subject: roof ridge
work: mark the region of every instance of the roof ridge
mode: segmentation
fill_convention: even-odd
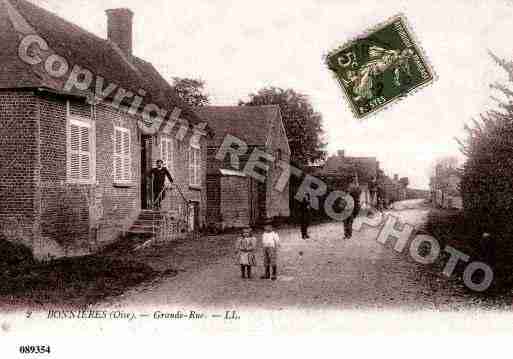
[[[33,3],[33,2],[26,0],[14,0],[14,2],[21,2],[27,4],[40,10],[46,13],[51,16],[55,17],[72,27],[76,30],[80,30],[82,32],[86,35],[92,37],[96,40],[100,40],[106,42],[110,42],[109,40],[101,37],[78,25],[70,21],[51,11]],[[23,16],[28,23],[35,29],[35,25],[30,22],[25,16]],[[12,4],[12,0],[5,0],[15,7],[21,13],[17,6]]]
[[[141,76],[141,74],[138,68],[128,59],[126,54],[121,50],[117,44],[109,40],[107,40],[107,43],[111,46],[113,47],[116,52],[130,68],[134,71],[140,76]]]
[[[171,84],[155,67],[152,63],[136,56],[128,57],[122,53],[114,42],[102,38],[50,11],[27,0],[0,0],[2,11],[1,16],[5,18],[7,33],[0,34],[0,40],[8,42],[6,47],[10,54],[17,55],[18,38],[21,33],[35,33],[46,41],[51,51],[64,57],[70,65],[82,67],[93,73],[97,77],[102,77],[110,83],[114,83],[120,88],[136,93],[141,89],[145,91],[144,100],[148,104],[152,103],[162,108],[170,110],[174,107],[180,107],[183,112],[183,116],[192,122],[197,122],[198,118],[190,108],[173,93]],[[18,56],[14,56],[2,62],[3,67],[0,71],[0,88],[17,88],[23,85],[29,85],[33,87],[47,87],[59,91],[63,86],[62,79],[54,79],[41,68],[42,75],[34,72],[38,67],[30,66],[22,61]],[[16,17],[18,28],[14,27],[11,14],[20,13]],[[12,7],[10,13],[2,9]],[[94,87],[90,87],[87,91],[94,91]]]
[[[15,31],[19,32],[21,34],[26,35],[30,34],[37,33],[33,25],[29,23],[29,22],[18,10],[9,0],[2,0],[6,9],[7,13],[7,17],[11,23]]]

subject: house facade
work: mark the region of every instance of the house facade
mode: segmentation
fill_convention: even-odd
[[[382,179],[381,185],[383,190],[383,194],[384,200],[387,205],[393,202],[402,201],[407,199],[407,187],[404,182],[400,179],[398,174],[394,174],[393,178],[386,176]]]
[[[210,224],[236,228],[260,223],[267,218],[290,216],[289,197],[289,189],[288,184],[281,190],[276,190],[275,185],[283,170],[279,165],[280,161],[289,163],[291,153],[279,106],[275,105],[267,106],[229,106],[225,107],[207,106],[196,110],[198,116],[206,121],[214,133],[208,144],[207,165],[207,217]],[[221,160],[216,157],[227,136],[231,136],[244,143],[247,149],[244,155],[240,156],[238,165],[235,169],[228,156]],[[267,163],[269,169],[261,174],[265,179],[261,181],[244,171],[256,149],[271,155],[275,161]]]
[[[362,208],[376,205],[376,197],[377,189],[375,184],[379,169],[379,163],[375,157],[356,157],[346,156],[344,150],[339,150],[336,154],[329,156],[323,166],[316,169],[315,174],[321,177],[332,176],[337,176],[346,180],[342,182],[348,183],[355,177],[362,191],[360,201]],[[346,188],[340,188],[340,190],[346,190]]]
[[[435,176],[431,177],[430,182],[431,199],[432,203],[441,208],[454,209],[463,209],[463,202],[461,193],[459,188],[461,181],[461,171],[455,168],[445,168],[439,165],[435,170]]]
[[[3,44],[0,54],[0,159],[2,170],[0,177],[0,235],[3,239],[20,242],[31,248],[37,258],[81,255],[93,252],[128,232],[144,210],[151,210],[151,183],[148,174],[157,159],[163,159],[175,179],[177,187],[169,192],[167,200],[170,212],[186,213],[190,231],[205,225],[206,209],[206,133],[200,130],[198,117],[174,96],[171,88],[151,64],[132,54],[132,12],[127,9],[107,10],[109,39],[102,39],[27,1],[21,0],[1,0],[0,5],[0,35]],[[177,108],[183,109],[174,122],[150,116],[140,110],[149,106],[170,112]],[[127,101],[130,94],[140,93],[140,101]],[[22,49],[30,60],[42,60],[32,62],[20,55]],[[115,88],[111,95],[105,95],[105,89]],[[71,78],[80,85],[69,86]],[[84,78],[91,80],[86,88]]]

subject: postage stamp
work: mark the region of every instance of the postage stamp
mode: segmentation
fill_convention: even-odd
[[[334,74],[344,93],[356,117],[361,119],[384,108],[395,101],[432,82],[434,78],[433,72],[420,47],[409,29],[404,15],[397,15],[390,20],[369,31],[362,36],[328,53],[325,60],[328,67]]]

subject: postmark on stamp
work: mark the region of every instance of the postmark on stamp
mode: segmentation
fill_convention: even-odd
[[[363,118],[382,109],[397,100],[432,82],[434,78],[433,72],[430,66],[408,27],[405,17],[401,15],[397,15],[385,23],[369,31],[364,35],[328,53],[325,59],[328,68],[332,71],[341,87],[356,117]]]

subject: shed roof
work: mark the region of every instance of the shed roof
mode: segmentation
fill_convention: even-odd
[[[280,114],[280,107],[277,105],[265,105],[263,106],[207,106],[196,109],[196,113],[198,117],[206,121],[215,134],[212,141],[215,146],[220,146],[223,142],[226,135],[232,135],[243,141],[248,145],[252,145],[257,146],[266,145],[271,133],[272,124],[274,120],[279,118]]]

